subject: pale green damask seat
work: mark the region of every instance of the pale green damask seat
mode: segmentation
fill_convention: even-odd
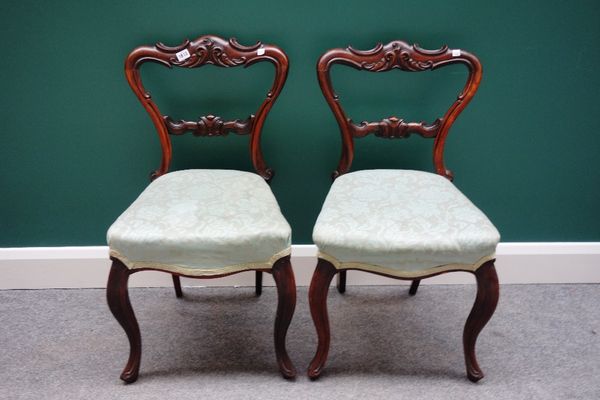
[[[130,269],[149,268],[195,276],[219,275],[253,269],[271,268],[276,260],[291,253],[291,228],[281,213],[277,202],[266,182],[258,174],[232,170],[183,170],[166,174],[153,181],[109,229],[107,236],[111,256],[119,259]]]
[[[274,348],[279,371],[286,378],[292,378],[297,374],[285,346],[286,335],[295,309],[296,299],[296,285],[290,259],[291,231],[268,184],[275,172],[268,167],[261,150],[261,134],[267,115],[281,92],[286,81],[289,63],[286,54],[279,47],[258,42],[251,46],[242,46],[234,37],[228,40],[212,35],[205,35],[173,47],[159,43],[134,49],[125,60],[125,72],[129,85],[151,118],[160,140],[162,155],[160,166],[150,176],[152,182],[112,225],[107,234],[112,264],[107,285],[107,297],[109,308],[126,333],[130,347],[129,358],[120,378],[129,384],[138,378],[142,352],[141,334],[128,294],[128,280],[132,274],[147,270],[167,272],[172,276],[176,297],[183,297],[180,276],[199,279],[217,278],[247,271],[255,271],[255,295],[261,295],[263,273],[271,273],[277,288],[277,308],[274,327]],[[172,68],[203,68],[210,65],[223,68],[248,67],[265,61],[274,65],[274,80],[255,113],[243,119],[230,120],[209,113],[192,120],[176,119],[162,113],[143,83],[139,68],[148,61]],[[171,135],[178,136],[187,132],[199,137],[237,135],[248,135],[249,152],[255,173],[220,169],[192,169],[169,172],[172,155]]]
[[[319,250],[319,256],[333,263],[338,270],[357,268],[405,278],[418,277],[457,268],[475,271],[482,264],[494,258],[496,246],[501,236],[486,216],[447,179],[439,175],[427,172],[407,170],[365,170],[344,174],[335,180],[325,201],[313,231],[313,239]]]

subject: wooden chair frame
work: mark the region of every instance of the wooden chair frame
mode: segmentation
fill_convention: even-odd
[[[433,161],[436,173],[449,179],[453,179],[453,173],[446,168],[443,155],[446,138],[453,123],[476,93],[482,77],[482,67],[477,57],[463,50],[449,49],[446,45],[437,50],[425,50],[416,45],[410,45],[402,41],[393,41],[385,45],[379,44],[371,50],[361,51],[350,47],[329,50],[320,57],[317,66],[318,81],[324,96],[334,114],[340,128],[342,140],[342,150],[337,169],[332,174],[333,179],[349,171],[354,155],[354,138],[360,138],[371,134],[385,138],[406,138],[414,133],[426,138],[434,138]],[[335,93],[331,83],[330,70],[334,64],[346,65],[359,70],[383,72],[395,69],[412,72],[432,70],[452,64],[461,64],[467,67],[469,73],[465,86],[443,117],[436,119],[432,124],[408,122],[396,117],[391,117],[375,122],[364,121],[357,124],[347,117],[341,105],[339,96]],[[493,260],[485,263],[474,272],[478,286],[477,296],[464,328],[463,341],[467,375],[470,380],[476,382],[484,376],[478,364],[475,354],[475,346],[478,335],[494,313],[499,295],[499,286]],[[338,275],[337,289],[341,293],[345,293],[347,269],[338,270],[327,260],[320,257],[309,289],[309,300],[311,313],[318,335],[318,345],[316,353],[308,368],[308,374],[311,379],[319,378],[327,359],[330,342],[330,331],[326,302],[329,286],[334,275]],[[412,296],[416,294],[421,279],[434,275],[413,279],[409,292]],[[379,274],[397,279],[408,279],[389,275]]]
[[[288,74],[289,64],[287,56],[280,48],[259,42],[251,46],[243,46],[233,38],[226,40],[216,36],[204,35],[192,41],[186,40],[179,46],[170,47],[158,42],[155,46],[142,46],[134,49],[125,60],[125,74],[131,88],[150,116],[158,134],[162,150],[162,158],[159,168],[151,173],[151,181],[168,172],[172,153],[170,135],[181,135],[190,131],[196,136],[224,136],[231,132],[240,135],[250,134],[249,144],[251,160],[257,173],[269,183],[275,172],[265,164],[260,145],[261,131],[267,115],[282,90]],[[239,66],[246,67],[265,60],[275,66],[275,76],[273,84],[255,115],[251,115],[244,120],[227,121],[218,116],[210,115],[202,116],[196,121],[175,120],[161,113],[149,92],[144,89],[140,74],[140,66],[147,62],[159,63],[167,67],[197,68],[208,64],[226,68]],[[134,382],[138,376],[141,357],[141,338],[138,324],[129,300],[128,281],[130,275],[150,268],[130,270],[118,259],[113,257],[107,287],[107,299],[110,310],[126,332],[130,345],[130,356],[120,378],[128,383]],[[280,371],[285,378],[294,378],[296,371],[286,351],[285,342],[286,334],[294,312],[296,301],[296,286],[289,255],[278,259],[271,269],[255,269],[255,292],[258,297],[262,291],[262,272],[271,273],[276,283],[278,295],[278,304],[275,321],[274,336],[276,356]],[[172,274],[176,297],[183,297],[179,274]],[[192,276],[180,274],[192,278],[214,278],[232,275]]]

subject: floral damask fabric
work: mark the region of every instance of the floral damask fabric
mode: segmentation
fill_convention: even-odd
[[[474,205],[446,178],[432,173],[408,170],[364,170],[343,175],[335,180],[324,203],[313,232],[313,237],[322,257],[333,262],[337,268],[358,268],[401,276],[418,276],[418,272],[460,268],[472,270],[493,257],[501,235],[485,215]]]
[[[269,187],[261,177],[253,173],[231,170],[184,170],[166,174],[153,181],[108,230],[107,239],[112,256],[117,257],[130,268],[154,268],[193,275],[203,275],[218,274],[253,268],[270,268],[279,257],[289,254],[291,243],[291,228],[281,213],[278,204]]]

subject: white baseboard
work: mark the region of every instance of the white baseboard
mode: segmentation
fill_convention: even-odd
[[[100,288],[105,287],[110,265],[107,246],[0,248],[0,289],[82,288]],[[565,243],[552,242],[548,243],[502,243],[498,246],[496,266],[501,284],[548,283],[600,283],[600,242],[579,242]],[[294,245],[292,249],[292,262],[298,286],[308,286],[316,264],[316,247],[312,245]],[[223,278],[202,280],[183,278],[181,283],[185,286],[250,286],[254,284],[254,276],[251,271]],[[131,275],[130,286],[146,287],[171,286],[172,282],[168,274],[150,271]],[[407,284],[407,282],[356,271],[349,271],[347,284],[352,285],[388,285]],[[455,284],[474,283],[473,274],[458,272],[442,275],[424,280],[422,284]],[[264,284],[268,286],[275,285],[269,274],[265,274]]]

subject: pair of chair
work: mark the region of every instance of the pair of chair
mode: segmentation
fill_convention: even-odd
[[[249,47],[240,45],[235,39],[225,40],[215,36],[202,36],[174,48],[160,44],[136,48],[126,59],[125,69],[128,82],[150,116],[157,130],[162,148],[162,160],[159,168],[151,174],[152,182],[110,228],[107,234],[112,265],[107,286],[107,297],[110,310],[126,332],[130,345],[130,356],[120,378],[130,383],[138,378],[141,355],[141,335],[128,295],[128,279],[131,274],[144,270],[158,270],[172,274],[176,297],[183,296],[179,277],[212,278],[248,271],[256,272],[256,295],[261,295],[263,271],[272,274],[277,285],[278,300],[274,331],[275,352],[280,371],[285,378],[292,378],[297,374],[284,345],[286,336],[296,305],[296,286],[290,262],[291,231],[268,185],[274,173],[264,161],[260,146],[261,131],[267,115],[283,88],[288,72],[288,57],[279,47],[258,43]],[[415,294],[421,279],[451,271],[467,271],[475,274],[478,287],[475,303],[465,325],[463,340],[468,379],[476,381],[483,377],[475,356],[475,343],[478,335],[492,315],[497,304],[499,287],[494,265],[494,254],[500,235],[484,214],[452,185],[452,173],[444,166],[443,155],[445,139],[452,124],[474,95],[481,79],[482,69],[476,57],[462,50],[441,49],[430,51],[397,40],[368,51],[359,51],[352,48],[328,50],[318,61],[318,78],[322,91],[340,126],[342,137],[342,156],[333,177],[334,181],[314,228],[313,238],[319,250],[318,262],[309,290],[310,311],[318,334],[318,349],[308,369],[308,376],[315,379],[321,374],[328,355],[330,335],[326,301],[331,279],[338,273],[338,292],[345,292],[347,270],[354,269],[411,281],[410,294]],[[379,72],[397,69],[408,71],[428,71],[453,63],[465,64],[469,71],[467,84],[445,115],[431,124],[408,122],[392,117],[376,122],[355,123],[347,117],[331,85],[330,70],[333,64],[344,64],[358,69]],[[210,64],[222,67],[247,66],[266,60],[275,66],[275,80],[257,112],[244,120],[227,121],[212,115],[203,116],[196,121],[175,120],[162,114],[142,84],[139,67],[146,62],[155,62],[170,67],[194,68]],[[168,173],[171,157],[170,135],[180,135],[190,131],[197,136],[222,136],[231,132],[250,135],[250,154],[256,174],[232,170],[186,170]],[[353,159],[353,139],[371,134],[387,138],[404,138],[413,133],[434,139],[434,163],[437,174],[407,170],[370,170],[348,173]]]

